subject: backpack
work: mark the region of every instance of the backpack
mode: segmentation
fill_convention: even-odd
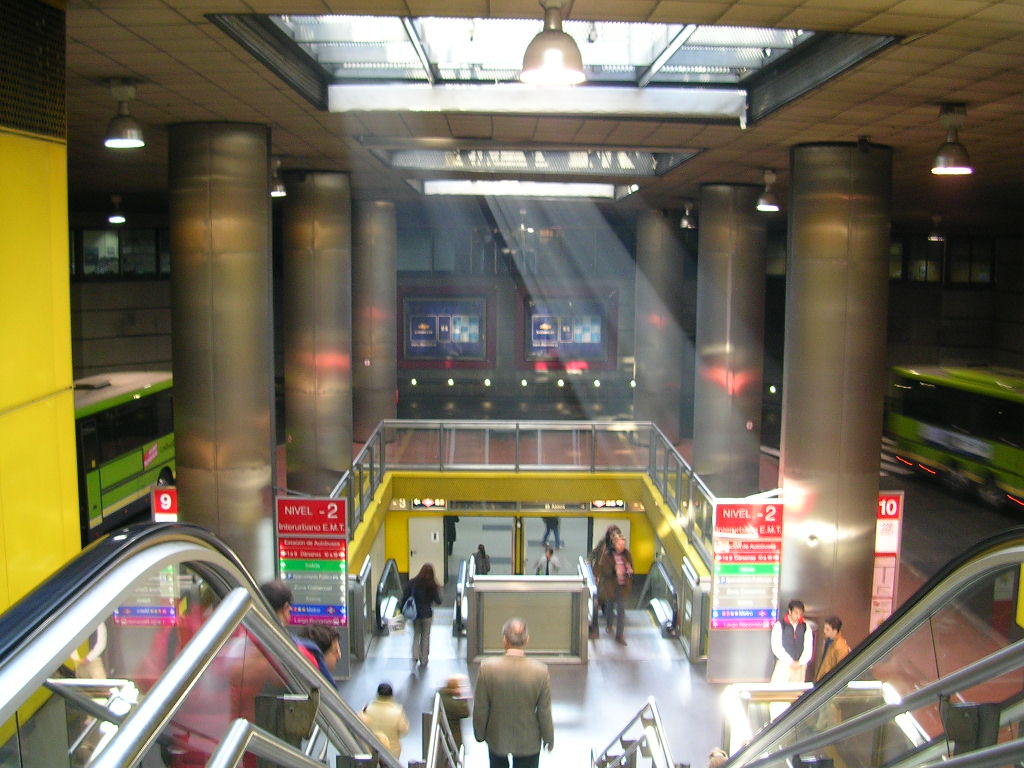
[[[401,610],[402,615],[408,620],[414,620],[419,616],[414,597],[414,593],[412,590],[409,596],[403,604]]]

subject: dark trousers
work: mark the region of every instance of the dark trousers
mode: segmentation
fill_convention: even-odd
[[[498,755],[489,751],[490,768],[509,768],[509,759],[511,756],[511,768],[538,768],[539,760],[539,752],[531,755],[513,756],[515,755]]]

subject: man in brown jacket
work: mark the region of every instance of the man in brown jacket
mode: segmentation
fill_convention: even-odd
[[[508,768],[510,754],[512,768],[534,768],[538,766],[541,745],[550,751],[553,747],[553,729],[549,672],[545,664],[525,657],[525,649],[529,636],[525,622],[518,617],[505,622],[502,630],[505,652],[504,656],[483,660],[474,694],[473,725],[476,741],[487,741],[491,768]]]
[[[836,616],[831,616],[823,622],[823,632],[825,639],[823,656],[815,677],[815,682],[819,681],[844,658],[850,653],[850,646],[841,633],[842,625],[842,620]]]

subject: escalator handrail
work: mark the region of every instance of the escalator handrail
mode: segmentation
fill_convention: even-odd
[[[785,737],[798,720],[819,707],[863,674],[884,655],[915,630],[936,610],[944,605],[965,586],[992,570],[1024,561],[1024,527],[1015,527],[989,537],[971,547],[941,568],[869,636],[855,646],[848,655],[815,686],[804,694],[776,719],[752,737],[743,748],[732,756],[728,764],[732,768],[749,764],[773,748],[774,744]]]
[[[1006,674],[1024,666],[1024,640],[1020,640],[973,663],[903,696],[899,702],[882,705],[857,715],[837,725],[809,736],[795,743],[745,764],[753,768],[763,768],[798,754],[815,751],[892,720],[897,715],[917,709],[944,696],[950,696],[979,684]]]
[[[224,598],[237,586],[247,591],[251,605],[245,619],[247,627],[269,652],[268,658],[295,690],[321,689],[321,701],[328,705],[320,707],[317,718],[336,746],[360,752],[379,747],[381,762],[389,768],[400,768],[400,764],[379,742],[372,732],[331,687],[324,686],[321,674],[308,663],[277,621],[251,576],[226,546],[207,530],[187,524],[147,524],[117,531],[98,541],[0,617],[0,633],[6,653],[0,657],[0,722],[5,722],[46,682],[47,674],[69,656],[71,651],[122,601],[137,580],[164,566],[185,563],[205,580],[219,597]]]
[[[396,583],[401,587],[401,578],[397,567],[397,563],[394,558],[388,558],[383,566],[380,578],[376,589],[374,610],[376,618],[376,628],[382,631],[388,619],[381,614],[381,606],[386,593],[388,589],[389,580],[393,577]]]
[[[63,605],[81,593],[86,584],[124,558],[126,553],[155,538],[163,537],[172,528],[195,538],[217,551],[240,569],[244,570],[238,558],[218,539],[203,527],[182,523],[164,523],[142,526],[131,526],[113,531],[91,544],[61,569],[18,601],[0,616],[0,660],[7,658],[51,621],[50,611],[54,605]]]

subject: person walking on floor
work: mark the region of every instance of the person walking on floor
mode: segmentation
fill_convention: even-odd
[[[487,742],[490,768],[509,768],[509,756],[512,768],[537,768],[541,746],[550,751],[553,747],[553,723],[551,711],[550,678],[546,664],[524,656],[529,635],[525,620],[512,618],[505,622],[502,633],[505,655],[486,659],[481,663],[475,691],[472,721],[476,741]]]
[[[562,546],[562,542],[560,536],[560,519],[556,516],[546,516],[542,518],[545,526],[545,530],[541,542],[542,546],[547,546],[549,534],[554,534],[554,547],[559,550]]]
[[[425,667],[428,662],[430,646],[430,632],[433,616],[433,606],[442,604],[439,584],[437,583],[433,565],[428,563],[423,565],[417,575],[408,582],[401,597],[400,605],[404,605],[411,595],[417,610],[416,617],[413,621],[412,663]]]
[[[633,579],[633,564],[631,554],[627,548],[625,537],[619,533],[612,537],[610,549],[605,550],[598,561],[595,575],[597,579],[599,600],[604,602],[606,629],[611,634],[613,617],[615,621],[615,640],[621,645],[627,645],[624,635],[625,603],[631,592]]]
[[[401,738],[410,731],[410,726],[404,708],[393,699],[393,689],[390,683],[385,681],[380,683],[377,688],[377,695],[370,703],[365,706],[359,716],[395,758],[399,758],[401,753]]]
[[[470,715],[469,704],[469,699],[465,685],[467,680],[461,675],[453,675],[447,680],[445,685],[438,690],[440,696],[444,714],[447,721],[457,749],[461,748],[463,744],[462,721]]]
[[[490,573],[491,565],[490,558],[486,551],[484,544],[481,543],[473,554],[476,575],[486,575]]]
[[[557,574],[560,568],[560,562],[554,554],[552,547],[547,546],[543,555],[540,556],[534,565],[535,575],[553,575]]]

